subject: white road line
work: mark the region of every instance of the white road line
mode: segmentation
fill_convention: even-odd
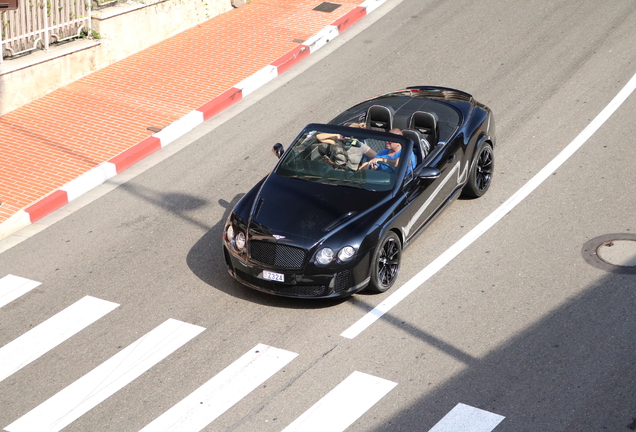
[[[506,417],[460,403],[457,405],[436,424],[429,432],[463,432],[467,431],[474,432],[490,432]]]
[[[0,382],[52,349],[119,306],[118,304],[88,296],[86,296],[16,339],[6,345],[0,349]]]
[[[114,356],[5,428],[8,432],[56,432],[62,429],[112,395],[190,340],[203,331],[201,327],[171,319],[160,325]]]
[[[0,281],[0,308],[18,298],[32,289],[40,285],[42,283],[12,275],[5,275]]]
[[[308,410],[282,431],[285,432],[340,432],[346,429],[398,384],[396,383],[357,371],[349,376]]]
[[[177,404],[143,428],[141,432],[196,432],[200,431],[251,392],[295,358],[298,354],[262,344],[259,344],[252,349]]]
[[[524,199],[540,185],[587,141],[623,103],[636,87],[636,76],[635,74],[614,98],[576,138],[537,174],[498,208],[457,242],[381,303],[342,333],[342,337],[353,339],[424,283],[475,241],[518,205]]]

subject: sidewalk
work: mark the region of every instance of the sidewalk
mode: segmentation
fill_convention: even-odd
[[[386,0],[332,0],[340,6],[331,12],[312,10],[322,4],[320,0],[254,0],[239,8],[228,12],[58,90],[0,118],[0,240],[68,203],[183,135],[214,115],[246,96],[322,46],[382,4]]]

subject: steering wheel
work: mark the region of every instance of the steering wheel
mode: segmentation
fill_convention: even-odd
[[[395,171],[397,168],[398,167],[393,166],[387,162],[383,161],[378,161],[377,160],[376,165],[382,165],[388,167],[391,171]],[[367,161],[359,166],[358,169],[358,170],[362,170],[366,168],[370,163],[372,161]]]

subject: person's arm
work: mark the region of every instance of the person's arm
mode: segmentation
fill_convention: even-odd
[[[328,133],[320,133],[316,135],[316,138],[321,142],[333,145],[337,142],[335,142],[336,139],[340,139],[342,138],[340,134]]]
[[[396,167],[397,166],[399,162],[399,158],[375,157],[361,166],[360,169],[363,169],[368,166],[368,168],[373,169],[377,169],[378,163],[384,163],[392,167]]]

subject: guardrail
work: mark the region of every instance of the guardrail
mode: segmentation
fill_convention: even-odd
[[[0,12],[0,63],[6,58],[13,57],[39,49],[48,50],[51,44],[91,34],[91,0],[21,0],[17,10]]]

